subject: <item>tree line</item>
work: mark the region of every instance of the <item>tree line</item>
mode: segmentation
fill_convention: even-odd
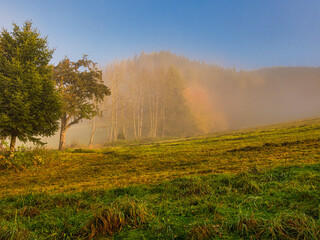
[[[55,66],[50,64],[54,50],[49,48],[47,38],[41,36],[39,31],[33,27],[31,22],[26,21],[22,27],[14,24],[12,33],[5,29],[1,32],[0,39],[0,97],[0,126],[1,146],[7,137],[10,141],[10,154],[14,152],[17,138],[23,142],[30,141],[42,145],[41,137],[53,136],[60,128],[59,147],[60,151],[66,147],[66,133],[69,128],[85,119],[92,119],[92,128],[89,145],[93,142],[94,136],[103,113],[108,122],[108,140],[112,142],[118,139],[132,138],[137,140],[146,137],[153,138],[171,136],[180,136],[191,135],[198,131],[195,119],[191,113],[184,96],[185,82],[181,73],[177,67],[158,64],[145,53],[131,61],[116,62],[107,67],[103,81],[102,72],[93,61],[89,60],[85,54],[82,59],[75,62],[66,57]],[[113,92],[110,98],[104,99]]]
[[[104,110],[108,140],[111,142],[118,139],[128,138],[137,140],[143,138],[158,138],[170,136],[183,136],[192,135],[198,132],[196,121],[189,108],[184,95],[185,87],[185,80],[179,70],[173,65],[164,65],[158,62],[150,55],[144,54],[131,60],[125,60],[111,64],[105,70],[105,82],[109,86],[112,93],[111,97],[106,99],[102,105]]]
[[[320,67],[273,67],[254,70],[238,70],[234,68],[224,68],[220,66],[191,60],[183,56],[178,56],[167,51],[159,51],[161,52],[143,53],[137,56],[112,63],[104,69],[104,82],[111,88],[112,96],[105,99],[99,107],[104,112],[99,120],[99,133],[96,143],[110,142],[120,139],[158,138],[171,136],[175,137],[210,133],[230,129],[236,129],[269,124],[311,117],[319,116],[320,112],[319,104],[320,98],[318,91],[320,84]]]
[[[32,26],[31,21],[26,21],[22,27],[14,23],[12,33],[5,29],[3,29],[0,35],[0,128],[1,146],[6,138],[10,138],[10,155],[12,156],[14,151],[17,139],[23,142],[30,141],[39,144],[43,144],[41,137],[54,135],[58,130],[60,124],[60,138],[59,149],[65,149],[65,137],[67,129],[73,125],[78,123],[83,119],[89,119],[100,113],[97,107],[97,103],[103,101],[104,97],[111,94],[109,88],[104,85],[102,79],[102,73],[94,62],[88,59],[86,55],[75,63],[66,57],[56,66],[50,64],[54,50],[49,48],[47,38],[41,36],[40,32]]]
[[[80,60],[73,62],[67,57],[54,66],[50,64],[53,52],[48,46],[47,38],[40,35],[29,21],[21,27],[14,24],[12,32],[2,31],[0,37],[0,128],[1,144],[5,138],[10,139],[11,152],[13,151],[16,140],[42,143],[41,138],[55,134],[60,128],[59,141],[59,150],[66,147],[66,134],[68,129],[86,119],[81,125],[82,131],[90,127],[89,146],[93,143],[97,131],[104,142],[112,142],[119,139],[133,139],[173,137],[181,137],[208,133],[222,130],[248,127],[320,115],[318,90],[320,85],[320,69],[315,67],[276,67],[247,71],[221,67],[190,60],[183,56],[178,56],[166,51],[141,54],[132,58],[114,62],[106,67],[103,71],[85,55]]]

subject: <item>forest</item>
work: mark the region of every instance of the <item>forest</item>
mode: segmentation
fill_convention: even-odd
[[[21,27],[14,24],[13,33],[3,30],[0,41],[2,48],[0,52],[1,77],[0,88],[4,92],[0,95],[1,127],[2,146],[5,138],[10,136],[10,151],[14,150],[16,138],[23,142],[44,143],[48,142],[49,147],[63,149],[69,146],[85,146],[109,144],[119,140],[137,141],[152,139],[183,137],[200,135],[229,130],[260,126],[275,123],[318,116],[320,112],[318,91],[320,86],[320,67],[277,67],[248,70],[222,67],[218,65],[190,60],[186,57],[176,55],[168,51],[145,53],[102,66],[94,62],[86,55],[75,62],[66,57],[57,64],[49,64],[55,49],[49,49],[47,40],[28,21]]]
[[[320,86],[320,69],[311,67],[277,67],[246,71],[226,68],[190,60],[167,51],[148,53],[143,52],[138,56],[109,64],[103,71],[103,81],[110,89],[112,94],[100,105],[101,115],[94,118],[91,122],[87,121],[70,131],[69,145],[77,134],[80,127],[88,135],[79,135],[84,139],[77,142],[85,145],[91,135],[91,143],[103,143],[126,139],[136,140],[150,138],[182,137],[205,134],[232,129],[244,128],[316,116],[320,113],[318,90]],[[97,139],[93,142],[95,133]]]

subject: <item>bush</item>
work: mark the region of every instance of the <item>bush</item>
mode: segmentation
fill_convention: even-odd
[[[56,158],[56,155],[54,151],[51,151],[39,146],[38,146],[34,148],[28,148],[24,146],[20,146],[11,158],[9,155],[9,151],[4,152],[0,154],[0,170],[8,169],[12,169],[16,170],[21,171],[28,167],[35,166],[42,166]]]

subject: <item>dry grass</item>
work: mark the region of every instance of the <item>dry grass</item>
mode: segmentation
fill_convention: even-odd
[[[220,135],[199,137],[144,144],[127,145],[96,150],[88,149],[82,149],[59,152],[55,158],[44,164],[26,168],[22,171],[0,170],[0,198],[10,195],[24,194],[30,192],[47,192],[56,193],[77,192],[92,189],[110,189],[116,187],[123,187],[136,184],[145,184],[161,182],[185,176],[202,175],[213,173],[237,173],[256,168],[268,168],[287,165],[316,163],[320,161],[320,120],[316,119],[305,122],[299,122],[265,128],[244,131],[228,132]],[[259,191],[254,182],[246,183],[243,178],[238,184],[244,184],[243,191]]]
[[[0,240],[9,240],[7,239],[14,240],[26,240],[31,239],[30,233],[28,230],[21,228],[15,228],[17,227],[10,228],[6,226],[0,226]]]
[[[316,164],[279,167],[265,171],[254,168],[246,173],[232,174],[212,174],[205,176],[190,176],[156,184],[133,186],[122,188],[91,190],[71,194],[33,193],[0,199],[0,239],[151,239],[308,239],[315,240],[320,238],[319,214],[320,210],[320,163]]]
[[[89,221],[81,232],[82,237],[86,236],[85,237],[89,239],[94,239],[100,236],[111,236],[116,233],[122,230],[124,227],[129,226],[135,228],[141,227],[148,222],[151,218],[151,214],[143,203],[138,202],[133,199],[126,199],[116,203],[111,206],[107,207],[102,210],[97,214],[94,214],[93,218]]]
[[[220,225],[206,224],[197,224],[191,228],[188,233],[187,239],[192,240],[203,240],[210,239],[221,238],[222,236],[222,230]]]
[[[282,213],[276,218],[271,221],[257,218],[253,215],[246,217],[240,217],[239,220],[232,225],[230,230],[238,232],[241,236],[247,237],[251,239],[279,239],[283,240],[292,239],[305,239],[316,240],[320,238],[320,230],[314,219],[304,214],[298,213]]]

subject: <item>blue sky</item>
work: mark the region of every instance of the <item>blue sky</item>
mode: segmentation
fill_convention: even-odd
[[[102,65],[109,63],[116,59],[128,58],[143,51],[147,52],[165,50],[197,60],[221,65],[227,67],[250,69],[273,66],[319,66],[320,54],[320,0],[314,0],[231,0],[227,1],[221,0],[202,1],[198,0],[117,0],[111,1],[103,0],[24,0],[0,0],[0,26],[11,30],[11,23],[15,22],[21,25],[26,19],[31,20],[43,35],[48,35],[49,46],[56,49],[53,62],[57,63],[66,55],[73,60],[80,59],[83,53],[88,54],[91,59]]]

